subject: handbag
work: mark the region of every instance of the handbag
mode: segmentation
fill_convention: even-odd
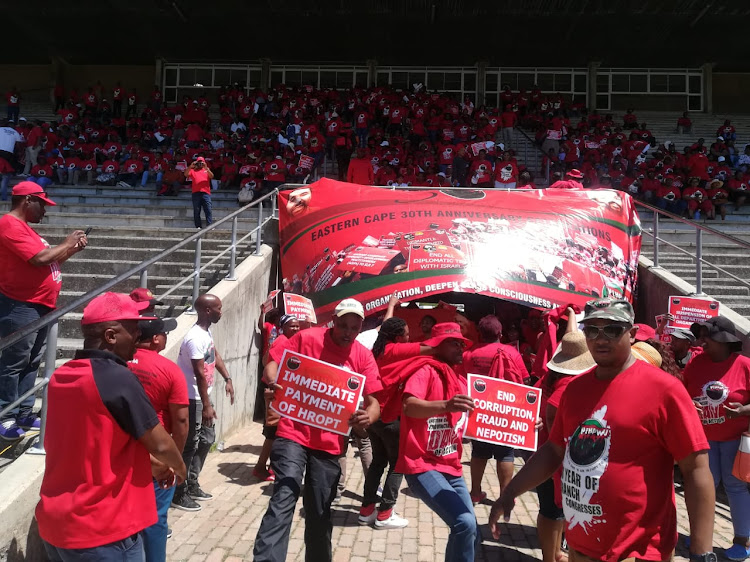
[[[732,475],[738,479],[745,482],[750,482],[750,432],[744,432],[741,437],[739,447],[733,464]]]

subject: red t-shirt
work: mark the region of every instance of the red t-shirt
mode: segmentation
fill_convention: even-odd
[[[328,328],[321,327],[307,329],[299,332],[282,345],[274,346],[268,351],[272,361],[279,363],[285,349],[293,351],[366,376],[363,397],[380,390],[379,375],[378,369],[371,352],[357,341],[347,348],[339,346],[333,341]],[[336,455],[342,454],[344,450],[344,436],[303,424],[282,416],[278,425],[277,436],[289,439],[309,448],[319,450]]]
[[[376,360],[378,368],[381,368],[392,363],[420,355],[421,343],[387,343],[383,352]]]
[[[138,348],[136,352],[134,358],[128,365],[130,369],[136,376],[144,387],[145,392],[154,408],[160,421],[168,433],[172,433],[172,423],[169,404],[188,405],[189,401],[186,380],[180,368],[172,361],[160,355],[155,351]]]
[[[497,342],[495,343],[481,344],[465,352],[463,356],[463,367],[466,373],[477,374],[487,376],[489,373],[492,361],[500,349],[507,353],[520,373],[529,374],[522,357],[516,348],[512,346]]]
[[[398,460],[395,468],[396,472],[404,474],[418,474],[433,470],[456,476],[462,476],[462,438],[468,416],[464,413],[447,413],[429,418],[415,418],[402,414],[400,425],[400,443]],[[433,367],[426,365],[408,378],[404,386],[403,397],[412,396],[421,400],[432,401],[449,399],[447,385]],[[467,394],[466,380],[454,373],[455,379],[454,384],[461,388],[463,394]]]
[[[683,373],[685,384],[689,394],[703,405],[702,422],[706,437],[710,441],[727,441],[739,439],[748,426],[747,417],[727,418],[723,405],[733,402],[744,404],[750,403],[750,359],[735,353],[726,360],[719,363],[712,361],[708,355],[704,353],[690,360]]]
[[[211,190],[211,186],[207,170],[205,169],[197,170],[193,169],[189,170],[189,177],[192,181],[192,193],[205,193],[210,194]]]
[[[637,360],[632,366],[609,381],[597,380],[594,371],[575,377],[563,394],[549,440],[565,449],[562,482],[563,507],[567,524],[566,537],[571,548],[593,558],[613,562],[633,557],[649,560],[667,560],[676,546],[677,534],[673,479],[673,463],[708,447],[695,408],[680,381],[657,368]],[[647,396],[648,407],[643,406]]]
[[[28,261],[50,245],[26,223],[7,213],[0,220],[0,287],[0,293],[14,300],[23,302],[40,304],[55,309],[57,298],[61,288],[61,272],[57,262],[44,266],[35,267]]]

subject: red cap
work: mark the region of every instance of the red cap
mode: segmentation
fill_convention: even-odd
[[[468,349],[474,343],[462,335],[460,327],[457,323],[451,322],[446,322],[434,325],[431,332],[431,338],[420,343],[430,347],[436,347],[443,341],[447,339],[458,339],[463,341]]]
[[[583,179],[584,177],[583,173],[580,170],[576,169],[570,169],[572,170],[568,171],[566,175],[574,179]]]
[[[639,323],[634,325],[639,328],[636,333],[635,338],[636,341],[645,341],[649,339],[656,339],[656,333],[655,329],[650,326],[646,324]]]
[[[143,302],[148,302],[149,304],[160,305],[164,303],[156,299],[153,294],[149,289],[141,287],[133,290],[129,295],[131,299],[138,303]]]
[[[93,299],[84,309],[83,314],[82,325],[96,324],[102,322],[132,320],[155,320],[157,317],[149,317],[141,316],[140,312],[149,306],[150,302],[136,302],[128,295],[120,293],[107,292]]]
[[[15,185],[12,190],[12,196],[22,196],[31,195],[38,198],[48,205],[55,206],[57,203],[46,197],[46,193],[40,185],[31,181],[22,181]]]

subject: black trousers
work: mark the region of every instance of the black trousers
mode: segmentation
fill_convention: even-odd
[[[215,438],[215,429],[213,425],[207,426],[202,423],[203,404],[201,400],[189,399],[189,430],[182,456],[187,468],[187,480],[176,487],[175,496],[179,499],[185,492],[189,495],[191,491],[199,486],[198,478]]]
[[[331,538],[332,534],[331,507],[340,475],[339,456],[305,447],[289,439],[277,436],[271,449],[270,464],[276,476],[273,493],[257,534],[253,554],[255,562],[285,562],[287,553],[291,526],[304,475],[304,487],[303,504],[305,512],[306,562],[330,562],[332,558]]]
[[[403,475],[394,471],[398,457],[400,424],[398,420],[387,424],[379,420],[367,429],[372,448],[372,461],[365,477],[363,505],[370,505],[377,502],[377,491],[384,471],[388,467],[388,471],[383,489],[379,511],[386,511],[393,508],[396,502],[402,481]]]

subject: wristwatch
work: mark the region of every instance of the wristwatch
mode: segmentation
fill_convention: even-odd
[[[690,557],[689,557],[691,561],[702,562],[717,562],[717,555],[713,552],[709,552],[701,554],[696,554],[690,553]]]

